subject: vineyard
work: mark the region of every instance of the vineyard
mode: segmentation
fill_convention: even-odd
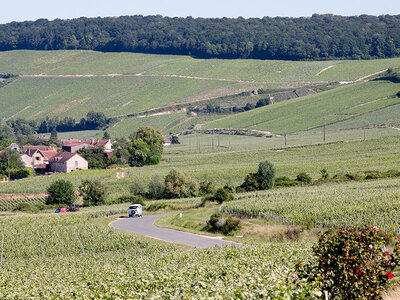
[[[398,179],[386,179],[361,182],[345,183],[335,183],[317,186],[277,189],[267,192],[251,193],[247,195],[241,195],[242,199],[224,204],[223,211],[241,216],[252,217],[264,217],[295,224],[328,227],[353,226],[375,225],[388,230],[393,227],[396,231],[400,231],[400,198],[398,194],[400,183]]]
[[[300,281],[295,283],[291,277],[295,260],[309,258],[309,245],[300,243],[284,244],[269,244],[264,246],[182,251],[171,245],[131,236],[91,222],[92,218],[124,212],[123,205],[91,209],[83,213],[60,215],[44,214],[46,215],[4,217],[0,219],[1,256],[0,261],[0,299],[31,298],[89,299],[108,298],[127,298],[144,299],[149,297],[156,298],[206,298],[213,297],[236,298],[276,298],[311,297],[317,293]]]
[[[20,197],[20,198],[0,199],[0,211],[11,211],[21,204],[24,203],[31,205],[35,205],[44,204],[47,198],[43,197],[37,197],[33,198],[29,197]]]

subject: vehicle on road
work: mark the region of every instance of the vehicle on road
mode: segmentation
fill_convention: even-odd
[[[79,205],[71,204],[70,203],[68,210],[70,212],[76,212],[80,210]]]
[[[128,212],[128,216],[131,217],[142,217],[142,205],[140,204],[131,204],[129,207]]]

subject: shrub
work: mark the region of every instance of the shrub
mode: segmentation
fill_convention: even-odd
[[[271,189],[274,185],[275,169],[274,165],[271,162],[267,161],[263,161],[265,162],[260,162],[257,174],[257,180],[259,184],[259,188],[263,190]]]
[[[396,95],[396,96],[400,98],[400,90]]]
[[[215,192],[215,190],[214,183],[206,178],[204,180],[200,182],[200,194],[203,195],[211,194]]]
[[[105,196],[106,190],[103,184],[99,181],[97,181],[83,180],[79,188],[79,194],[83,199],[83,204],[86,206],[91,206],[93,205],[97,206],[105,203]]]
[[[164,196],[164,192],[165,192],[164,188],[164,184],[159,175],[154,175],[148,184],[148,192],[149,198],[154,199],[162,199]]]
[[[322,169],[321,171],[320,169],[321,177],[321,178],[325,180],[329,178],[329,175],[327,170],[326,169]]]
[[[154,155],[156,156],[151,156],[149,159],[149,164],[152,165],[157,165],[159,164],[161,159],[160,160],[160,156]]]
[[[288,178],[290,177],[284,176],[280,176],[282,177],[277,177],[275,180],[275,186],[280,187],[284,187],[295,186],[299,185],[299,182],[295,180]]]
[[[220,204],[221,204],[226,201],[230,201],[234,199],[233,194],[230,193],[223,188],[219,188],[215,193],[212,198],[212,199],[216,201]]]
[[[227,219],[223,214],[219,213],[214,213],[216,214],[211,215],[209,220],[207,222],[206,230],[212,232],[220,232],[224,234],[225,235],[230,235],[240,230],[241,228],[241,223],[239,219],[231,216],[230,215]]]
[[[310,184],[312,181],[311,175],[310,177],[307,173],[301,172],[303,173],[299,173],[296,177],[296,181],[297,181],[303,184]]]
[[[149,205],[146,209],[147,211],[151,211],[153,212],[158,210],[163,209],[168,207],[168,204],[164,202],[157,202],[159,203],[154,203]]]
[[[298,264],[297,268],[300,278],[305,278],[310,282],[317,283],[322,290],[326,290],[331,294],[330,298],[335,299],[357,299],[362,295],[363,299],[380,299],[383,291],[388,287],[390,279],[394,276],[392,273],[400,261],[399,252],[399,244],[396,244],[396,248],[394,252],[390,253],[386,250],[384,245],[388,242],[387,238],[376,226],[372,227],[367,226],[360,229],[352,227],[345,227],[329,230],[321,236],[317,245],[313,247],[313,252],[315,257],[315,261],[302,266]]]
[[[68,205],[73,203],[75,201],[76,197],[73,184],[71,182],[61,179],[59,179],[52,183],[47,189],[48,196],[46,200],[46,204],[64,204]]]
[[[131,184],[130,186],[130,190],[133,195],[145,195],[146,193],[146,187],[144,183],[141,179],[137,178],[135,178]]]
[[[171,169],[169,173],[165,178],[164,184],[166,196],[170,198],[181,198],[193,196],[197,196],[199,192],[199,186],[198,182],[194,180],[186,173],[182,173],[175,169]]]
[[[259,190],[260,185],[259,184],[258,180],[257,175],[256,173],[248,173],[250,174],[246,175],[244,183],[236,190],[237,192],[244,191],[254,191]]]
[[[226,183],[228,184],[225,184],[223,188],[224,188],[227,192],[232,193],[234,192],[234,188],[230,183]]]

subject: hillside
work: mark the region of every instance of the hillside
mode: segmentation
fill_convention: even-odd
[[[184,113],[185,108],[204,105],[209,101],[216,105],[243,105],[256,102],[263,95],[236,97],[239,93],[261,88],[267,91],[267,96],[284,91],[292,92],[296,89],[324,86],[323,90],[338,86],[338,82],[352,82],[359,81],[390,68],[400,67],[400,58],[362,61],[278,61],[197,59],[185,56],[151,55],[132,53],[104,53],[89,51],[11,51],[0,53],[0,73],[14,74],[18,76],[4,83],[0,89],[1,119],[6,120],[20,118],[31,120],[40,120],[46,117],[55,118],[72,117],[79,121],[90,110],[105,112],[107,117],[117,117],[122,120],[109,129],[114,137],[128,136],[130,132],[143,124],[151,125],[165,133],[173,132],[178,133],[186,129],[225,117],[219,113],[206,116],[193,116]],[[247,113],[235,115],[217,122],[215,126],[254,126],[252,122],[264,117],[258,116],[248,123],[243,119],[271,109],[265,108]],[[382,91],[382,98],[394,92],[396,87],[389,88],[390,84],[384,84],[375,90],[375,86],[370,86],[363,92],[369,101],[374,100]],[[343,92],[325,92],[322,103],[331,102],[331,98],[341,98],[339,105],[355,92],[345,87]],[[283,132],[282,122],[259,124],[255,127],[277,132]],[[301,130],[320,125],[320,121],[313,121],[294,130]],[[156,111],[145,113],[146,119],[131,118],[138,113],[155,109]],[[347,108],[360,104],[362,99],[349,100]],[[270,108],[286,107],[290,110],[292,106],[283,103]],[[339,108],[332,107],[325,113],[339,112]],[[379,101],[379,108],[385,106],[389,100]],[[303,103],[300,98],[287,103],[298,103]],[[318,102],[319,96],[308,96]],[[101,133],[88,133],[88,137]],[[291,126],[287,126],[288,131],[292,132]],[[333,122],[341,118],[332,118]],[[226,120],[233,124],[225,124]],[[281,108],[279,114],[284,113]]]
[[[394,112],[400,110],[400,99],[395,95],[400,89],[400,84],[385,81],[370,81],[345,86],[313,95],[290,100],[231,116],[206,124],[205,128],[245,128],[252,129],[267,130],[277,134],[290,133],[308,130],[321,126],[326,122],[328,125],[333,124],[337,127],[341,124],[353,122],[352,127],[361,127],[367,124],[387,120],[386,113],[390,113],[392,117],[389,121],[395,121],[400,119]],[[372,118],[367,120],[361,116],[369,114]]]

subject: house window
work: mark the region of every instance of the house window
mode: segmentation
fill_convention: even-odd
[[[38,162],[40,159],[40,157],[35,157],[35,158]]]

